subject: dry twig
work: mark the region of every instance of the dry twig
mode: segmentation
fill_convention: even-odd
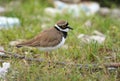
[[[112,63],[98,64],[84,64],[86,65],[82,64],[72,64],[64,62],[47,62],[50,63],[55,63],[57,65],[61,65],[65,66],[70,65],[75,66],[80,68],[84,68],[83,67],[88,69],[88,68],[92,67],[95,68],[99,69],[97,68],[101,69],[100,65],[101,66],[102,65],[107,68],[115,68],[115,69],[120,67],[120,62],[116,63]],[[0,52],[5,53],[4,55],[0,55],[1,58],[11,58],[24,59],[28,61],[32,61],[41,62],[45,62],[45,59],[38,58],[40,59],[32,58],[28,58],[22,55],[16,54],[11,52],[1,51],[0,49]]]

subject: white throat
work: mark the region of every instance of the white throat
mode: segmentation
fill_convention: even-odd
[[[55,24],[55,28],[56,26],[60,31],[67,32],[69,31],[69,28],[64,29],[60,28],[57,24]]]

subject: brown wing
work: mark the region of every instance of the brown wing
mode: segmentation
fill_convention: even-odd
[[[54,46],[59,43],[62,38],[62,36],[61,32],[60,32],[53,28],[46,30],[42,32],[38,35],[32,39],[25,42],[17,45],[17,47],[26,46],[39,47],[47,47]]]

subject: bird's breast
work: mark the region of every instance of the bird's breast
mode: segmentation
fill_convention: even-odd
[[[60,43],[54,46],[48,47],[38,47],[39,50],[44,51],[51,51],[56,49],[60,47],[64,44],[66,39],[63,37],[62,38],[62,39]]]

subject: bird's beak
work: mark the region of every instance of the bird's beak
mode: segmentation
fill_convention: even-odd
[[[73,30],[73,28],[69,26],[67,27],[72,30]]]

